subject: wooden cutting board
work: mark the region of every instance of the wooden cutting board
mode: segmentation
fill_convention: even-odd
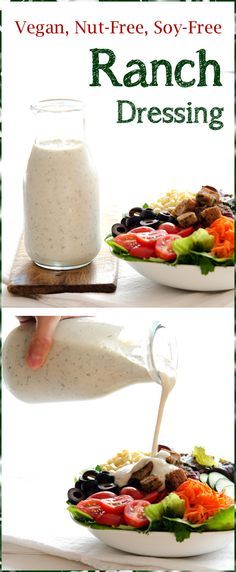
[[[32,263],[25,250],[23,237],[20,242],[12,268],[8,285],[8,291],[12,294],[19,296],[30,297],[46,294],[68,292],[98,292],[111,293],[115,291],[117,283],[118,263],[117,259],[110,253],[108,246],[104,244],[100,252],[93,262],[87,266],[81,269],[64,271],[48,270],[39,267]]]

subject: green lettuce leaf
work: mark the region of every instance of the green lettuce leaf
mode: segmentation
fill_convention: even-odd
[[[216,530],[214,531],[230,530],[234,529],[235,519],[235,512],[233,504],[232,506],[226,509],[220,509],[215,515],[211,517],[204,523],[205,529],[211,531]]]
[[[211,517],[201,524],[193,524],[181,518],[174,518],[163,516],[163,520],[164,528],[170,532],[172,532],[184,535],[186,530],[186,539],[191,532],[221,531],[230,530],[234,530],[235,518],[235,510],[233,504],[231,507],[224,509],[220,509],[215,515]]]
[[[151,504],[144,508],[144,512],[147,517],[151,523],[154,522],[158,522],[162,520],[163,516],[176,517],[182,517],[184,513],[185,505],[185,501],[179,498],[179,496],[174,493],[170,493],[169,495],[165,497],[162,501],[156,504]]]
[[[75,520],[82,522],[94,522],[92,517],[86,513],[85,513],[77,508],[76,506],[72,505],[70,505],[67,510],[68,510],[74,519]]]
[[[95,469],[97,472],[101,472],[102,471],[102,467],[98,464],[99,465],[96,465]]]
[[[192,531],[191,530],[182,519],[171,519],[164,517],[164,527],[165,531],[174,533],[176,538],[177,543],[178,542],[182,542],[186,539],[190,537]]]
[[[214,271],[216,266],[221,266],[225,267],[234,265],[234,261],[233,258],[224,258],[220,259],[209,254],[205,252],[193,252],[193,251],[186,254],[178,256],[174,264],[187,264],[192,265],[199,266],[202,274],[206,275],[210,272]]]
[[[127,249],[126,249],[120,245],[115,242],[113,237],[111,236],[110,236],[106,238],[105,241],[112,249],[115,254],[126,254],[128,253]]]

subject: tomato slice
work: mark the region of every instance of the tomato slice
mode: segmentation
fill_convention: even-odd
[[[140,232],[137,236],[137,240],[140,245],[151,247],[154,247],[157,239],[161,236],[164,236],[168,233],[164,230],[158,230],[150,233],[145,233],[147,232],[141,233]]]
[[[176,255],[172,248],[172,242],[178,238],[179,238],[179,234],[174,234],[168,235],[169,234],[166,235],[161,237],[157,239],[155,246],[155,248],[156,256],[160,258],[168,261],[172,261],[176,259]]]
[[[151,227],[145,226],[142,226],[135,228],[128,232],[128,234],[132,233],[139,234],[137,233],[149,232],[153,232],[154,229]]]
[[[174,234],[178,233],[179,229],[180,228],[176,225],[170,222],[164,222],[166,223],[162,223],[158,228],[158,230],[164,230],[169,234]]]
[[[113,526],[117,527],[118,526],[124,522],[123,519],[122,515],[111,513],[106,513],[104,512],[97,520],[98,523],[101,524],[109,526]]]
[[[129,525],[134,527],[139,528],[145,525],[149,522],[147,518],[144,513],[144,508],[150,504],[150,502],[146,500],[142,499],[143,500],[134,500],[126,505],[124,511],[124,517],[125,523]]]
[[[120,492],[121,495],[130,495],[134,500],[138,500],[144,498],[144,493],[143,493],[136,488],[135,487],[127,486],[128,487],[123,487]],[[149,500],[148,498],[147,500]]]
[[[142,246],[138,244],[129,249],[129,254],[132,256],[140,258],[146,258],[155,257],[155,251],[154,247]]]
[[[165,489],[163,491],[159,492],[158,497],[158,502],[159,502],[165,498],[167,495],[168,497],[169,492]]]
[[[89,498],[87,499],[79,502],[76,506],[78,509],[92,517],[96,522],[98,517],[99,518],[105,511],[101,503],[103,502],[99,499]]]
[[[158,491],[153,491],[147,494],[145,494],[144,499],[150,502],[150,503],[154,503],[158,499],[159,495]]]
[[[89,496],[90,500],[92,498],[102,499],[111,498],[118,496],[115,493],[107,491],[108,492],[102,491],[93,494]]]
[[[195,230],[193,226],[191,226],[186,228],[185,228],[181,230],[178,232],[179,236],[183,237],[183,238],[188,236],[192,234]]]
[[[159,492],[157,491],[153,491],[145,495],[144,499],[149,501],[151,503],[159,502],[169,494],[167,490],[165,488],[164,490]]]
[[[125,233],[121,234],[114,238],[114,242],[120,245],[129,251],[130,251],[130,249],[138,244],[136,236],[136,234],[129,232],[131,233]]]
[[[131,496],[129,495],[119,495],[121,496],[116,496],[116,498],[112,498],[101,500],[101,504],[103,509],[107,512],[115,514],[122,514],[127,503],[128,503],[133,500]]]

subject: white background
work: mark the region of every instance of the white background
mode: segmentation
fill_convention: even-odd
[[[233,3],[216,3],[201,3],[197,3],[197,17],[200,22],[222,23],[224,34],[217,36],[182,36],[176,37],[157,35],[124,37],[120,36],[49,36],[41,38],[18,33],[15,20],[37,23],[62,22],[72,30],[74,21],[79,19],[94,22],[102,20],[118,19],[123,22],[141,22],[150,29],[152,22],[159,18],[163,22],[185,22],[189,19],[196,19],[196,3],[126,3],[124,12],[124,5],[116,3],[65,2],[58,4],[16,3],[8,4],[3,16],[3,55],[4,77],[3,93],[4,113],[3,117],[4,155],[3,236],[4,240],[3,257],[3,270],[8,271],[23,225],[22,198],[22,181],[27,159],[32,142],[31,121],[28,110],[31,103],[42,98],[74,97],[85,99],[87,106],[87,135],[99,170],[104,209],[109,212],[111,204],[116,204],[118,214],[137,203],[152,200],[170,188],[186,189],[197,191],[202,184],[209,184],[228,192],[233,191],[233,74]],[[196,58],[196,50],[203,48],[207,49],[207,57],[218,60],[221,66],[223,87],[192,88],[184,89],[179,87],[135,88],[114,88],[105,76],[100,88],[88,87],[91,80],[91,55],[89,50],[94,47],[112,48],[117,56],[117,74],[122,77],[127,61],[134,58],[143,59],[147,66],[151,60],[165,58],[176,64],[182,58]],[[207,125],[149,124],[116,125],[116,100],[127,98],[142,106],[185,106],[190,100],[194,106],[201,105],[210,108],[217,105],[224,106],[224,128],[218,131],[211,131]]]

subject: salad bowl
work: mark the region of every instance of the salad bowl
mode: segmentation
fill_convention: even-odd
[[[146,203],[141,207],[133,207],[124,215],[121,221],[112,225],[110,234],[105,240],[114,255],[125,261],[141,275],[157,283],[176,288],[193,291],[219,291],[230,290],[234,288],[234,202],[233,196],[224,194],[213,187],[206,185],[194,194],[171,191],[150,205]]]
[[[68,510],[75,523],[87,528],[92,535],[109,547],[133,554],[157,557],[191,557],[219,550],[231,543],[234,536],[234,526],[235,520],[233,463],[222,459],[216,462],[214,457],[206,453],[203,447],[196,446],[191,454],[180,454],[165,446],[161,446],[154,458],[144,454],[137,462],[138,451],[129,453],[130,468],[121,453],[108,460],[108,464],[85,471],[79,478],[74,487],[68,490]],[[109,465],[116,466],[116,462],[123,466],[110,473]],[[165,488],[160,490],[160,482]],[[134,454],[137,460],[132,462]]]
[[[224,291],[234,289],[234,266],[224,267],[215,267],[214,272],[211,272],[206,276],[201,273],[200,267],[192,265],[171,265],[160,263],[155,263],[147,261],[131,261],[127,260],[128,264],[137,272],[143,276],[159,284],[175,288],[193,291]]]
[[[89,528],[90,532],[97,538],[110,547],[130,553],[144,556],[165,557],[187,557],[200,555],[222,549],[232,541],[234,536],[234,531],[218,531],[195,533],[183,542],[177,542],[174,534],[169,532],[158,532],[154,531],[144,534],[136,531],[108,530]]]

